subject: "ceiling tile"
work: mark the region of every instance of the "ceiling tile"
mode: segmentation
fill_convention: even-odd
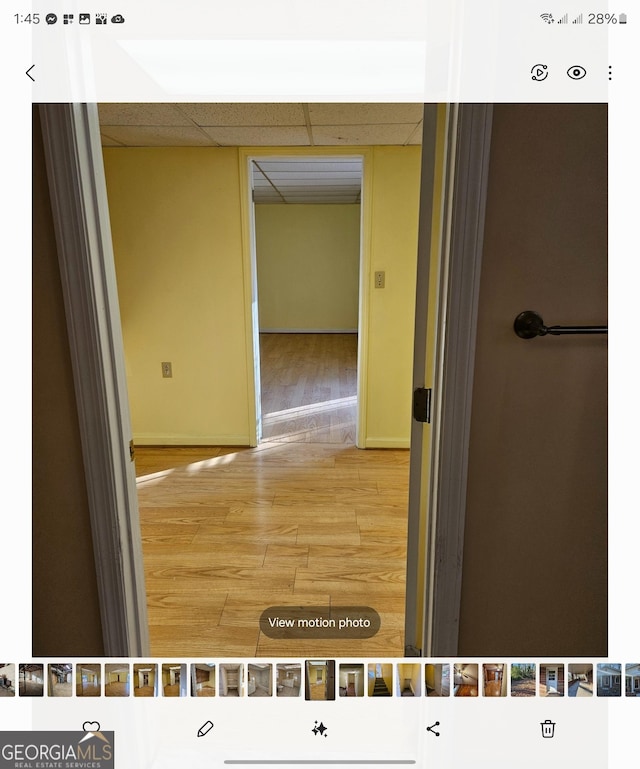
[[[131,146],[276,146],[310,146],[304,113],[304,105],[276,103],[270,104],[187,103],[173,104],[99,104],[104,146],[127,144]],[[354,145],[400,145],[421,143],[423,105],[419,104],[313,104],[309,107],[313,128],[314,143],[319,146]],[[139,131],[116,131],[116,127],[140,127]],[[183,131],[171,132],[173,127],[184,127]],[[203,130],[197,131],[197,125],[203,126]]]
[[[228,127],[233,126],[305,126],[306,122],[302,104],[279,104],[275,103],[251,104],[197,103],[199,104],[183,104],[179,105],[183,113],[199,125]]]
[[[123,144],[108,136],[104,133],[101,132],[101,145],[105,147],[123,146]]]
[[[261,126],[259,127],[237,127],[219,128],[203,127],[202,131],[206,132],[216,143],[225,146],[309,146],[308,134],[305,127],[283,127]]]
[[[177,105],[157,103],[100,103],[98,107],[100,124],[105,125],[135,125],[158,126],[169,126],[192,125],[191,121],[181,113]]]
[[[325,104],[310,104],[308,109],[312,125],[342,125],[365,124],[418,123],[423,119],[423,104],[395,104],[359,103],[355,104],[327,103]]]
[[[199,128],[183,126],[112,126],[104,125],[102,129],[103,135],[114,141],[126,146],[135,147],[153,146],[157,147],[168,146],[213,146],[212,142]]]
[[[354,145],[405,145],[415,132],[415,124],[400,124],[398,125],[355,125],[313,126],[312,133],[315,146]]]

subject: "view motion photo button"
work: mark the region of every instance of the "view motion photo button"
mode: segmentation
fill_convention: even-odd
[[[372,637],[378,632],[381,622],[378,612],[368,606],[340,606],[336,607],[320,606],[297,607],[293,606],[274,606],[266,609],[262,614],[260,620],[261,631],[270,638],[277,639],[363,639]]]

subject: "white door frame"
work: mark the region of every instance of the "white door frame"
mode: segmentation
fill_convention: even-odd
[[[423,169],[420,221],[414,372],[414,387],[433,389],[431,425],[415,422],[412,427],[407,560],[407,600],[405,614],[405,653],[432,657],[457,656],[462,574],[468,459],[478,304],[492,120],[492,105],[449,105],[446,118],[446,139],[442,161],[443,187],[439,243],[432,243],[432,210],[422,209],[429,199],[425,186],[432,183],[437,170],[434,159],[424,152],[429,143],[423,140]],[[436,313],[428,313],[429,285],[433,279],[438,283]],[[429,338],[435,339],[434,360],[428,372],[426,353]],[[431,274],[430,253],[435,247],[439,254],[437,274]],[[428,329],[428,316],[434,317],[434,328]],[[425,130],[435,131],[425,120]]]
[[[94,546],[105,650],[108,656],[149,656],[149,645],[141,543],[134,466],[130,457],[131,431],[120,320],[97,108],[95,104],[53,104],[41,106],[43,133],[71,351]],[[475,341],[475,301],[481,253],[488,154],[492,108],[480,105],[465,105],[450,109],[447,194],[447,220],[442,247],[439,327],[446,323],[447,333],[438,343],[435,419],[432,428],[431,473],[412,470],[413,484],[428,481],[429,489],[428,560],[419,574],[409,552],[409,565],[423,582],[424,592],[407,605],[408,623],[415,623],[417,601],[424,600],[423,654],[447,656],[456,654],[461,574],[468,427]],[[371,147],[358,149],[314,148],[313,154],[363,156],[358,374],[358,446],[365,446],[367,333],[369,313],[371,206]],[[251,318],[252,302],[248,175],[241,172],[246,311]],[[463,411],[452,414],[456,401],[442,403],[443,392],[456,396]],[[281,153],[241,149],[240,162],[246,165],[248,155]],[[410,508],[409,531],[416,512]],[[297,155],[289,149],[281,154]]]
[[[132,440],[115,272],[97,107],[93,104],[48,104],[40,106],[44,146],[68,331],[91,524],[105,656],[147,656],[149,652],[147,616]]]
[[[325,157],[354,157],[362,160],[360,232],[359,289],[357,372],[357,413],[356,446],[364,449],[366,440],[367,408],[367,394],[369,306],[368,289],[370,285],[371,259],[372,175],[371,171],[372,151],[367,147],[358,148],[324,147],[287,148],[239,148],[240,178],[240,193],[245,305],[247,334],[246,339],[247,370],[249,374],[248,390],[249,394],[250,438],[252,446],[258,445],[260,438],[261,413],[260,392],[259,333],[257,276],[257,260],[255,234],[255,211],[252,193],[252,161],[258,158],[262,160],[281,160],[286,158]]]

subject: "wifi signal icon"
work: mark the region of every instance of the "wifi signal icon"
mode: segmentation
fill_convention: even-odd
[[[549,24],[553,24],[555,22],[551,13],[544,13],[540,15],[540,18],[544,21]]]

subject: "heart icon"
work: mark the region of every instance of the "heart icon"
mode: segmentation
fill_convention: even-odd
[[[90,722],[88,721],[83,723],[83,728],[85,732],[100,732],[100,726],[99,722]]]

